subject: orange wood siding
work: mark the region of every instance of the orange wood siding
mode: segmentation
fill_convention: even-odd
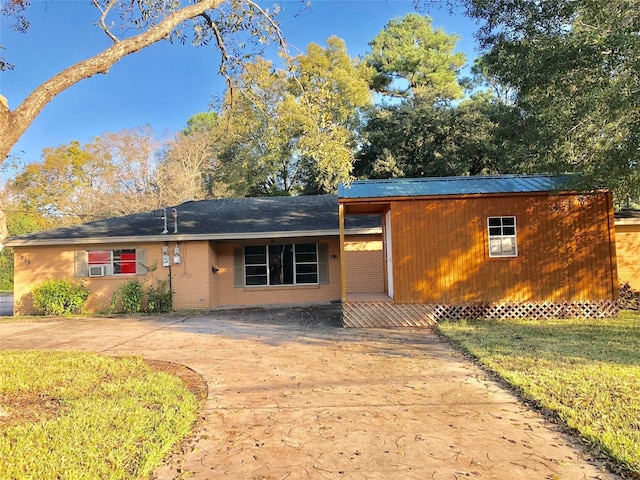
[[[616,225],[616,247],[618,263],[618,276],[620,284],[628,282],[634,290],[640,290],[640,224]]]
[[[392,220],[395,303],[516,302],[559,300],[613,300],[617,294],[617,288],[610,194],[603,193],[595,195],[575,195],[493,196],[466,198],[424,199],[396,201],[391,204]],[[489,258],[487,220],[491,216],[516,216],[518,256],[513,258]]]

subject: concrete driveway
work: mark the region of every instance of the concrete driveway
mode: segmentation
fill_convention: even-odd
[[[386,330],[361,330],[337,328],[336,306],[318,309],[292,309],[225,311],[193,316],[20,320],[0,322],[0,349],[62,349],[89,350],[111,355],[138,354],[146,358],[174,362],[189,366],[205,378],[209,390],[202,423],[191,440],[155,474],[158,479],[194,478],[201,479],[378,479],[382,480],[487,478],[508,479],[618,479],[584,457],[582,450],[537,414],[526,408],[479,369],[428,331],[408,329]]]

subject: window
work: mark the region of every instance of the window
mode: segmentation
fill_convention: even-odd
[[[244,246],[244,285],[249,286],[262,286],[308,284],[319,284],[318,244],[290,244],[286,245],[276,245]]]
[[[516,218],[513,216],[505,217],[488,217],[488,229],[489,251],[490,257],[513,257],[517,256],[516,227]]]
[[[133,274],[137,274],[137,257],[135,249],[124,249],[120,250],[93,250],[87,251],[87,274],[91,277],[100,276]]]

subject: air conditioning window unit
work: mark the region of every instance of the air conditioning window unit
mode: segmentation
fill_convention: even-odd
[[[107,265],[92,265],[90,266],[89,267],[89,277],[101,277],[107,275],[108,267]]]

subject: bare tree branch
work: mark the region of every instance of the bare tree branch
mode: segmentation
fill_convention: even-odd
[[[275,33],[279,40],[279,43],[283,51],[286,53],[286,42],[278,25],[269,14],[268,14],[258,5],[251,0],[247,0],[247,4],[250,5],[258,11],[267,21],[273,28]]]
[[[111,0],[104,11],[100,6],[98,0],[93,0],[94,5],[101,13],[100,21],[100,25],[103,30],[108,37],[111,38],[114,43],[118,43],[120,40],[110,31],[106,25],[106,18],[108,14],[111,9],[115,4],[117,0]]]

